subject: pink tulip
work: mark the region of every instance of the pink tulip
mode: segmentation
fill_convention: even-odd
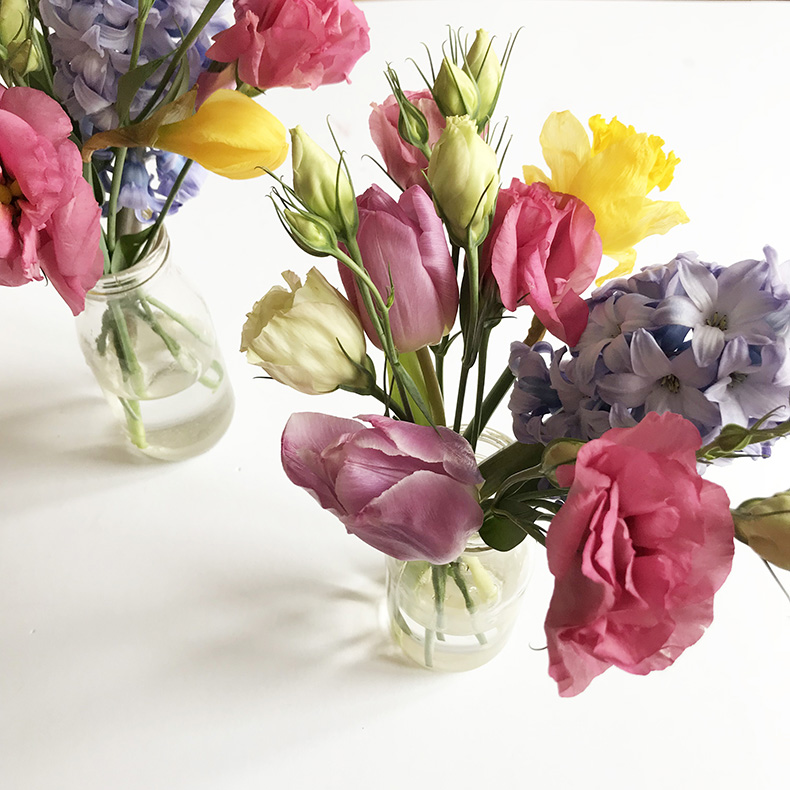
[[[350,0],[234,0],[235,24],[217,35],[207,53],[208,57],[220,62],[237,62],[239,79],[263,91],[275,87],[312,88],[348,80],[349,73],[361,56],[370,49],[368,28],[363,12]]]
[[[398,131],[398,125],[400,110],[395,98],[392,94],[381,105],[371,104],[372,110],[369,119],[369,126],[372,139],[383,159],[387,172],[402,189],[417,185],[431,192],[423,171],[428,167],[428,161],[420,150],[404,141]],[[432,97],[431,92],[425,89],[417,92],[406,91],[405,95],[424,115],[428,124],[429,134],[428,146],[432,148],[439,138],[445,126],[445,119]]]
[[[713,597],[729,573],[733,555],[734,526],[725,490],[699,477],[696,466],[696,451],[702,442],[695,426],[677,414],[652,412],[633,428],[612,429],[579,449],[575,465],[558,467],[556,473],[561,485],[571,487],[566,502],[550,525],[546,542],[549,568],[556,581],[545,624],[551,675],[558,683],[560,696],[573,696],[584,690],[592,679],[613,665],[637,675],[665,668],[700,638],[713,619]]]
[[[482,252],[481,273],[493,275],[498,286],[502,303],[507,310],[513,311],[522,304],[528,304],[547,329],[558,338],[572,346],[577,343],[587,324],[588,308],[580,296],[592,282],[600,265],[602,254],[602,241],[594,228],[595,218],[587,206],[576,197],[552,192],[545,184],[535,183],[528,186],[514,178],[509,188],[500,190],[492,227]]]
[[[375,184],[358,198],[359,222],[357,240],[366,269],[385,300],[392,287],[394,299],[389,315],[394,342],[399,351],[408,352],[438,343],[453,325],[458,305],[458,286],[442,224],[427,193],[415,185],[401,195],[397,203]],[[361,319],[366,332],[374,344],[381,347],[351,271],[341,264],[340,273],[348,297]]]
[[[26,87],[4,88],[0,85],[0,285],[15,286],[42,279],[42,271],[60,294],[75,315],[83,310],[86,292],[94,286],[103,271],[103,255],[99,249],[100,211],[90,186],[82,177],[82,163],[78,147],[67,138],[72,132],[71,122],[58,103],[40,91]]]
[[[341,520],[349,532],[380,551],[402,560],[423,560],[436,564],[444,564],[457,558],[463,550],[469,537],[481,526],[483,515],[478,502],[476,486],[483,482],[470,446],[461,436],[446,428],[433,428],[376,416],[360,417],[373,427],[366,427],[356,421],[315,413],[294,413],[289,420],[282,436],[282,463],[286,474],[293,483],[308,490],[321,505]]]

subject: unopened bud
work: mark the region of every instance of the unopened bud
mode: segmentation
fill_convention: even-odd
[[[762,558],[778,567],[790,570],[790,491],[785,491],[770,497],[749,500],[741,504],[733,513],[736,537],[744,542]]]
[[[331,225],[325,220],[315,215],[296,212],[285,209],[283,215],[294,240],[302,249],[311,254],[320,255],[326,255],[334,253],[337,249],[337,237]]]
[[[466,56],[464,70],[475,82],[478,90],[480,103],[477,113],[478,124],[487,122],[493,113],[499,94],[503,75],[503,71],[499,60],[493,50],[491,36],[483,29],[477,31],[476,37]]]
[[[477,120],[480,103],[480,97],[477,86],[472,78],[460,68],[445,57],[433,87],[433,96],[444,117],[468,115]]]

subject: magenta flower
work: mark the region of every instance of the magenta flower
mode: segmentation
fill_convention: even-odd
[[[68,139],[72,131],[71,121],[58,103],[40,91],[25,87],[4,88],[0,85],[0,285],[15,286],[42,279],[42,271],[63,298],[75,315],[83,310],[86,292],[94,286],[103,271],[103,256],[99,248],[100,211],[89,185],[82,177],[82,163],[78,147]]]
[[[575,465],[560,467],[556,472],[561,485],[571,487],[565,504],[552,521],[546,540],[549,568],[556,581],[545,624],[550,661],[549,674],[558,682],[560,696],[573,696],[584,690],[592,679],[613,665],[637,675],[665,668],[700,638],[713,617],[713,597],[727,576],[732,563],[734,528],[725,489],[701,478],[696,470],[696,451],[701,445],[700,435],[693,425],[677,414],[649,414],[635,427],[612,429],[580,448]]]
[[[424,560],[437,564],[449,563],[461,554],[469,537],[480,527],[483,518],[475,486],[483,482],[470,446],[461,436],[446,428],[433,428],[376,416],[360,417],[373,427],[366,427],[356,421],[315,413],[294,413],[286,424],[282,439],[282,463],[286,474],[293,483],[308,490],[322,506],[338,517],[349,531],[373,547],[399,560]]]
[[[421,188],[414,186],[404,192],[397,203],[375,184],[358,198],[359,222],[357,240],[365,267],[385,300],[392,287],[394,301],[389,313],[394,342],[399,351],[408,352],[438,343],[454,324],[459,298],[457,282],[442,223],[437,215],[430,197]],[[348,297],[361,319],[366,332],[373,343],[380,347],[380,343],[363,303],[358,287],[350,270],[341,265],[340,274]]]
[[[369,50],[368,27],[363,12],[350,0],[234,0],[235,22],[230,28],[219,33],[206,54],[216,61],[228,63],[237,62],[239,79],[261,90],[277,87],[312,88],[344,81],[359,58]]]
[[[593,280],[598,270],[602,255],[602,241],[594,228],[595,219],[588,207],[576,197],[553,192],[543,183],[534,183],[528,186],[514,178],[509,188],[500,190],[491,230],[483,248],[481,271],[484,277],[489,270],[498,285],[502,303],[507,310],[513,311],[522,304],[528,304],[551,334],[573,346],[577,343],[587,324],[588,308],[580,296]]]
[[[388,174],[404,190],[412,186],[417,185],[430,192],[424,173],[428,166],[428,161],[420,150],[404,141],[398,132],[399,106],[394,96],[390,95],[381,105],[373,103],[369,121],[370,134],[383,159]],[[428,124],[429,135],[428,144],[430,148],[437,142],[445,125],[445,119],[428,89],[416,92],[406,91],[405,96],[425,117]]]

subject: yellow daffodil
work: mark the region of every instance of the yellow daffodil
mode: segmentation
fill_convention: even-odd
[[[238,92],[229,90],[217,90],[206,99],[196,112],[183,120],[159,126],[154,146],[192,159],[213,172],[232,179],[246,179],[262,175],[265,170],[274,170],[284,162],[288,148],[285,128],[277,118],[252,99]]]
[[[552,113],[544,125],[540,137],[544,158],[551,171],[551,179],[535,166],[524,166],[523,171],[526,184],[539,181],[547,184],[552,190],[573,195],[584,201],[592,211],[596,219],[595,228],[602,238],[603,253],[615,259],[618,264],[615,269],[597,280],[598,284],[607,279],[629,273],[633,268],[636,257],[634,245],[647,236],[665,233],[677,224],[688,222],[688,217],[677,202],[651,200],[646,197],[656,186],[662,191],[671,183],[675,166],[680,161],[672,152],[665,154],[662,148],[664,141],[659,137],[638,132],[631,126],[626,126],[615,118],[608,122],[598,115],[590,119],[589,124],[593,134],[592,145],[584,126],[568,111]]]

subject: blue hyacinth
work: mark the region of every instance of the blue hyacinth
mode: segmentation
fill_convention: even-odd
[[[765,428],[790,417],[790,365],[787,346],[790,322],[790,264],[779,265],[775,251],[766,246],[764,260],[746,260],[727,267],[701,262],[694,253],[680,255],[667,265],[651,267],[626,279],[616,280],[595,291],[589,301],[589,324],[576,347],[553,352],[545,342],[530,348],[519,342],[512,345],[510,366],[516,380],[510,403],[516,438],[523,442],[547,442],[561,436],[586,440],[596,438],[609,428],[636,425],[649,411],[679,413],[696,425],[704,440],[714,436],[727,422],[749,427],[772,411]]]
[[[55,91],[73,119],[77,121],[84,139],[96,132],[116,127],[119,121],[115,109],[119,79],[129,70],[138,8],[137,3],[120,0],[39,0],[42,20],[52,29],[49,38],[55,70]],[[140,218],[148,218],[159,211],[183,162],[162,151],[138,151],[130,153],[124,172],[124,179],[119,201],[120,206],[136,209]],[[207,0],[155,0],[146,22],[138,64],[144,64],[169,53],[177,48],[184,34],[190,30],[205,6]],[[220,11],[202,31],[188,53],[190,84],[194,82],[206,63],[205,53],[214,35],[226,27],[229,21],[227,12]],[[197,193],[205,176],[200,167],[194,164],[178,194],[172,210]],[[131,118],[140,112],[153,94],[162,76],[162,68],[142,86],[131,105]],[[107,165],[102,174],[102,179],[109,179],[112,170]]]

